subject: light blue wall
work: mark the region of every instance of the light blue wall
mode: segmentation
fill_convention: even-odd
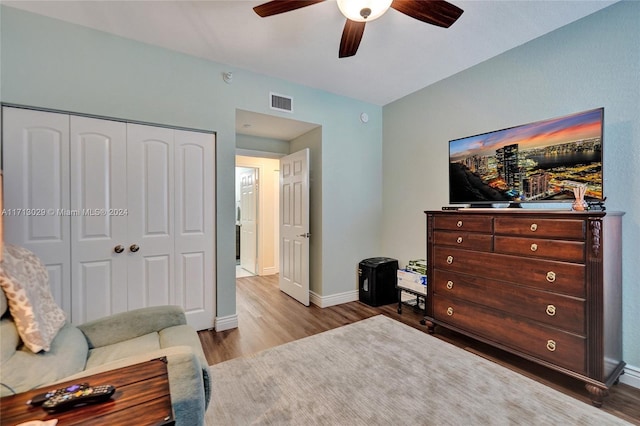
[[[381,182],[382,108],[377,106],[208,61],[2,6],[0,67],[2,91],[0,101],[5,102],[192,128],[217,131],[216,162],[217,190],[216,198],[217,254],[217,316],[235,315],[235,228],[234,211],[235,121],[236,109],[274,115],[322,125],[322,167],[325,172],[323,181],[322,222],[323,237],[321,259],[323,296],[356,291],[356,263],[363,258],[378,255],[380,246],[379,233],[382,210]],[[296,106],[294,114],[274,112],[268,108],[269,91],[293,96]],[[230,70],[234,73],[233,84],[225,84],[221,78],[222,72]],[[371,116],[368,124],[362,124],[358,119],[362,111]]]
[[[623,221],[623,348],[625,361],[640,374],[640,288],[640,263],[638,259],[640,235],[640,2],[621,2],[601,11],[401,99],[384,107],[383,158],[384,193],[383,228],[383,246],[388,254],[402,261],[425,256],[425,220],[423,211],[448,205],[448,140],[603,106],[605,110],[604,165],[606,205],[608,210],[626,211]]]
[[[286,155],[290,153],[290,142],[282,140],[276,139],[253,136],[250,135],[236,134],[236,148],[246,150],[264,152],[279,155]]]

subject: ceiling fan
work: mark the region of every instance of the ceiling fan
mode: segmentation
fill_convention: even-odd
[[[347,19],[343,31],[339,51],[339,58],[349,57],[355,55],[362,38],[366,22],[374,20],[381,16],[390,8],[394,9],[418,20],[441,27],[448,28],[461,16],[463,10],[443,0],[337,0],[339,9]],[[326,0],[274,0],[252,8],[260,17],[267,17],[291,11],[325,1]]]

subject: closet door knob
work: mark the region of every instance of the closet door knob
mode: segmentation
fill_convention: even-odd
[[[114,247],[114,252],[117,253],[122,253],[124,250],[125,249],[124,246],[120,245],[118,245]]]
[[[135,252],[139,251],[140,247],[136,244],[132,244],[129,249],[130,249],[130,251],[135,253]]]

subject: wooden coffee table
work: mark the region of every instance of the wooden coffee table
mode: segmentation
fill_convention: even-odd
[[[13,425],[32,420],[43,420],[58,419],[57,426],[76,425],[112,425],[133,424],[137,426],[150,425],[175,425],[170,397],[166,358],[159,358],[146,362],[101,373],[6,397],[0,399],[0,425]],[[33,397],[54,388],[62,388],[76,383],[87,383],[91,386],[111,384],[117,389],[111,399],[104,402],[78,407],[59,413],[48,413],[40,407],[33,407],[25,403]]]

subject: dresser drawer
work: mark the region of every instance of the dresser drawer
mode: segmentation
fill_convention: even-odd
[[[520,218],[506,217],[496,217],[494,223],[495,234],[544,238],[585,239],[585,223],[583,220],[561,219]]]
[[[577,298],[515,285],[503,282],[470,275],[454,273],[435,269],[433,278],[430,282],[435,294],[449,298],[463,299],[468,301],[544,323],[557,328],[583,335],[585,334],[585,300]]]
[[[584,263],[585,259],[585,247],[584,242],[578,241],[570,241],[530,238],[496,236],[494,239],[494,251],[497,253],[520,255],[529,257],[542,258],[579,263]]]
[[[434,215],[434,229],[480,232],[485,232],[489,233],[493,231],[493,218],[489,216],[477,216],[455,215],[442,215],[444,216]]]
[[[449,246],[473,250],[486,251],[491,251],[493,247],[493,239],[492,235],[488,234],[448,231],[434,231],[434,244],[438,245]]]
[[[459,272],[486,278],[510,282],[582,298],[585,298],[585,266],[580,264],[553,261],[541,259],[531,259],[515,256],[495,253],[475,252],[449,247],[435,246],[433,250],[433,259],[429,260],[436,269],[453,272]]]
[[[586,373],[586,339],[582,337],[529,321],[515,315],[511,315],[485,307],[468,302],[434,295],[433,300],[434,311],[433,316],[436,321],[462,329],[510,348],[582,374]]]

